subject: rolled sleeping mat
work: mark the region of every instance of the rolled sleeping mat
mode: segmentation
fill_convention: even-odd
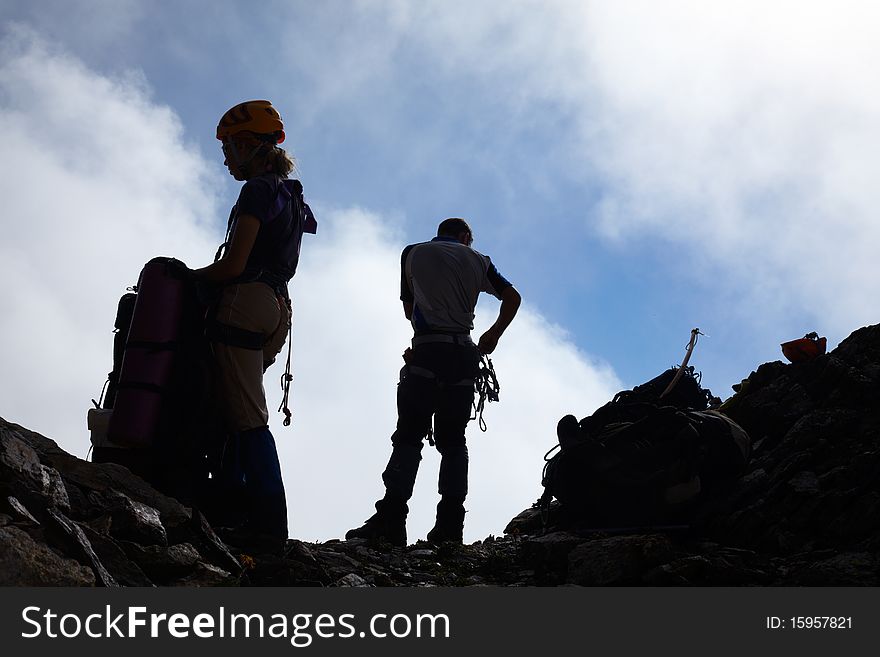
[[[170,258],[160,257],[152,260],[143,267],[138,284],[138,291],[122,362],[114,405],[107,432],[108,439],[113,443],[127,447],[148,447],[155,443],[161,428],[162,413],[172,381],[182,327],[182,319],[186,297],[186,282],[180,274],[180,262]]]

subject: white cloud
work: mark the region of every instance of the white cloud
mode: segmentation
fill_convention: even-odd
[[[875,271],[880,189],[875,183],[875,154],[880,146],[880,90],[873,82],[880,51],[880,11],[874,3],[766,2],[707,3],[681,2],[575,3],[562,11],[578,29],[584,52],[561,63],[582,72],[581,85],[556,87],[556,96],[569,102],[577,89],[582,147],[603,185],[603,199],[598,209],[599,228],[606,237],[627,242],[656,236],[679,244],[677,257],[717,279],[717,286],[738,297],[740,321],[753,315],[756,308],[775,322],[793,314],[810,317],[840,338],[862,324],[878,320],[875,311],[865,300],[877,297],[880,287]]]
[[[0,333],[3,368],[0,384],[1,415],[52,437],[70,452],[83,457],[88,449],[84,415],[109,370],[116,300],[151,256],[174,255],[194,266],[208,261],[225,224],[226,207],[216,199],[222,168],[188,146],[173,110],[155,104],[138,74],[115,80],[96,75],[71,56],[50,51],[35,35],[21,32],[0,43],[0,118],[4,126],[4,157],[0,166],[0,193],[6,200],[0,249],[0,297],[5,305]],[[293,426],[285,430],[274,413],[271,422],[281,453],[295,536],[313,540],[337,537],[366,518],[381,490],[380,474],[390,452],[389,438],[395,423],[395,383],[409,331],[398,300],[399,239],[391,221],[363,209],[333,209],[314,202],[321,223],[318,237],[306,237],[300,271],[291,288],[295,304]],[[610,397],[619,385],[610,369],[577,352],[564,333],[542,320],[535,305],[527,305],[504,339],[495,359],[502,386],[501,403],[487,408],[488,434],[471,431],[472,491],[466,537],[471,541],[497,532],[540,492],[541,455],[553,444],[556,420],[569,411],[583,416]],[[412,540],[422,537],[433,521],[437,458],[427,447],[409,526]],[[266,376],[272,410],[280,400],[274,384],[283,367],[278,363]],[[484,310],[479,319],[483,329],[491,321]]]
[[[705,279],[712,278],[719,297],[736,300],[732,309],[707,299],[699,313],[720,323],[735,310],[735,324],[752,324],[755,308],[762,308],[762,324],[788,327],[792,317],[819,325],[839,339],[861,324],[877,320],[868,302],[880,294],[880,280],[873,270],[880,229],[875,217],[880,202],[874,158],[880,144],[880,90],[874,82],[876,63],[880,57],[880,8],[865,0],[834,3],[754,0],[706,3],[689,0],[610,2],[577,1],[506,3],[503,13],[490,3],[457,2],[360,4],[357,25],[372,25],[378,15],[384,22],[382,46],[358,70],[357,88],[395,89],[388,81],[407,74],[399,53],[417,57],[424,76],[445,89],[439,97],[468,104],[468,94],[486,93],[473,108],[514,135],[532,124],[566,117],[572,132],[568,140],[581,180],[602,192],[598,205],[584,213],[587,225],[610,241],[641,244],[658,239]]]
[[[717,280],[718,297],[740,300],[726,309],[708,299],[702,311],[716,321],[736,311],[735,323],[751,323],[755,307],[762,307],[769,326],[795,314],[841,333],[875,319],[868,303],[880,286],[873,272],[877,195],[872,157],[880,141],[880,91],[873,82],[873,64],[880,54],[880,10],[872,2],[758,2],[633,1],[616,3],[569,0],[508,2],[500,12],[495,4],[460,1],[354,3],[342,14],[333,7],[292,6],[284,2],[234,22],[241,34],[266,33],[266,41],[242,38],[240,61],[251,61],[271,42],[290,71],[309,83],[285,100],[305,122],[334,109],[377,143],[395,142],[399,120],[424,96],[440,106],[425,115],[417,149],[408,144],[404,167],[430,167],[449,158],[449,137],[434,122],[447,114],[495,128],[484,132],[511,134],[512,146],[478,154],[484,166],[518,153],[515,141],[528,135],[530,126],[559,122],[573,133],[546,145],[555,155],[532,174],[537,187],[564,176],[582,180],[585,187],[602,188],[602,201],[584,213],[590,229],[625,244],[661,239],[705,278]],[[135,31],[132,17],[155,16],[133,1],[93,38],[121,50]],[[264,16],[304,30],[295,40],[265,29]],[[163,46],[176,53],[193,41],[183,32],[162,34]],[[42,12],[42,23],[61,35],[63,11]],[[70,39],[81,48],[98,27],[89,24]],[[234,4],[217,4],[224,19],[236,11]],[[425,84],[421,98],[411,98],[419,89],[413,79]]]
[[[83,418],[110,367],[115,302],[127,286],[136,282],[142,264],[157,254],[173,254],[190,261],[206,258],[212,243],[201,222],[217,213],[213,190],[200,157],[182,141],[180,122],[168,108],[152,104],[140,83],[102,78],[84,68],[77,60],[52,52],[32,33],[20,30],[0,43],[0,117],[4,126],[4,156],[0,164],[0,192],[6,201],[0,245],[0,286],[4,307],[1,335],[4,355],[1,394],[7,419],[32,422],[32,428],[43,431],[80,456],[85,456]]]
[[[633,5],[594,4],[584,15],[585,38],[591,42],[599,109],[584,122],[603,126],[590,135],[591,151],[601,154],[597,164],[609,183],[601,226],[607,235],[627,239],[646,230],[682,242],[697,260],[726,269],[729,284],[743,290],[749,304],[772,301],[776,311],[804,311],[840,332],[877,318],[864,301],[880,292],[874,270],[874,244],[880,236],[874,217],[880,196],[871,174],[880,137],[877,121],[880,93],[873,83],[873,63],[880,55],[880,13],[872,3],[739,3],[723,6],[676,2],[638,4],[638,11],[625,10]]]

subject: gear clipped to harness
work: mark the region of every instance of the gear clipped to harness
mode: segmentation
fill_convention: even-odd
[[[483,432],[487,431],[487,426],[483,417],[484,407],[487,402],[495,402],[499,401],[500,386],[491,360],[487,355],[482,354],[478,373],[475,379],[475,386],[477,397],[474,403],[473,408],[474,412],[470,419],[474,420],[478,419],[480,428]]]
[[[487,425],[483,417],[484,408],[486,403],[499,401],[500,386],[491,359],[485,355],[481,355],[478,372],[474,380],[474,386],[477,396],[472,406],[473,410],[470,420],[478,420],[481,431],[487,432]],[[428,430],[427,439],[431,447],[435,446],[433,425]]]

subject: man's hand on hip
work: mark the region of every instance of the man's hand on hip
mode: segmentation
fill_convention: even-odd
[[[490,328],[479,338],[478,347],[481,353],[488,355],[494,352],[501,334]]]

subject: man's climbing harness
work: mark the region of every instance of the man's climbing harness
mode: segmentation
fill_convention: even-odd
[[[478,398],[474,403],[473,408],[474,412],[470,420],[478,419],[480,430],[484,432],[488,429],[483,417],[483,413],[486,402],[497,402],[499,398],[500,386],[491,360],[487,355],[482,354],[478,373],[474,382]]]
[[[487,432],[487,425],[483,417],[484,407],[487,402],[497,402],[499,398],[500,386],[491,359],[485,355],[481,355],[478,373],[474,380],[474,386],[478,397],[473,403],[473,413],[469,420],[478,420],[481,431]],[[430,445],[435,447],[435,442],[433,438],[433,426],[428,429],[427,439]]]
[[[482,354],[477,374],[472,381],[477,397],[472,405],[473,413],[469,420],[478,420],[481,431],[487,431],[487,425],[483,417],[484,407],[487,402],[497,402],[499,398],[500,386],[491,360],[487,355]],[[434,374],[428,370],[408,365],[404,368],[407,373],[413,373],[421,375],[425,373],[433,379]],[[431,446],[435,446],[433,425],[428,429],[427,440]],[[457,385],[471,385],[471,379],[466,379]]]

